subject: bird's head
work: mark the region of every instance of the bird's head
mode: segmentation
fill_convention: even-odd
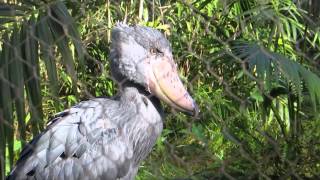
[[[112,76],[119,82],[129,80],[141,85],[148,91],[166,103],[174,108],[189,114],[195,115],[199,112],[196,104],[183,85],[178,75],[177,66],[173,60],[172,50],[168,41],[158,30],[152,28],[140,26],[127,26],[129,25],[119,23],[113,28],[112,32],[111,55],[111,68]]]

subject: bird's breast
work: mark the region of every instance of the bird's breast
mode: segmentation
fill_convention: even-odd
[[[146,157],[151,151],[157,139],[160,135],[162,131],[163,127],[162,121],[162,117],[158,109],[150,100],[150,99],[143,95],[139,95],[135,101],[135,105],[136,113],[132,115],[128,122],[124,127],[126,133],[125,134],[129,142],[132,146],[133,150],[133,155],[135,164],[138,165],[141,161],[145,159]]]

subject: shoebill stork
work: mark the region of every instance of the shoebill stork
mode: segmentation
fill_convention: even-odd
[[[44,179],[69,180],[82,179],[86,180],[101,179],[105,180],[120,179],[134,179],[137,173],[139,165],[150,152],[163,128],[162,119],[163,114],[160,100],[174,108],[192,115],[197,114],[198,109],[194,101],[184,87],[178,75],[177,66],[174,61],[169,43],[165,37],[157,30],[148,27],[138,26],[130,26],[118,23],[112,31],[112,39],[110,56],[111,64],[111,74],[118,83],[120,92],[118,96],[110,99],[106,98],[96,98],[82,102],[56,115],[49,123],[45,131],[36,137],[24,148],[16,165],[7,179]]]

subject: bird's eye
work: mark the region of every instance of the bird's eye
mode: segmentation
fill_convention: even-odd
[[[150,51],[151,54],[158,55],[163,55],[163,51],[162,53],[159,49],[155,48],[151,48]]]
[[[156,53],[156,49],[155,48],[151,48],[150,51],[151,54],[155,54]]]

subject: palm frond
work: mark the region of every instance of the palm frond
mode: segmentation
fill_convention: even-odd
[[[81,41],[80,40],[80,35],[76,27],[72,17],[70,15],[65,5],[61,2],[57,2],[56,4],[52,5],[50,9],[57,21],[55,22],[59,22],[62,27],[63,27],[65,35],[67,35],[72,41],[76,49],[76,51],[78,55],[78,59],[80,63],[80,65],[83,65],[84,63],[84,53]]]
[[[28,97],[29,108],[31,113],[31,117],[30,121],[32,125],[32,131],[34,136],[38,134],[39,130],[43,130],[43,124],[42,119],[43,115],[42,110],[42,101],[40,83],[40,77],[38,47],[38,42],[34,38],[36,30],[35,21],[35,17],[31,15],[31,17],[25,26],[21,26],[22,30],[21,34],[24,38],[21,38],[21,42],[23,42],[21,50],[24,51],[23,57],[25,61],[24,67],[25,73],[25,86]]]
[[[281,78],[287,81],[287,83],[291,85],[296,95],[301,96],[303,89],[303,84],[307,89],[312,101],[315,110],[318,108],[316,108],[320,103],[320,84],[314,82],[320,82],[320,78],[315,74],[300,64],[278,53],[272,52],[257,44],[258,43],[253,43],[241,41],[234,41],[231,46],[232,52],[241,59],[249,64],[249,71],[253,72],[256,76],[260,82],[269,83],[273,79],[277,78],[277,79]],[[279,73],[281,77],[278,77]]]
[[[21,16],[25,15],[25,11],[30,9],[26,6],[21,6],[14,4],[0,3],[0,16]]]
[[[13,31],[11,35],[9,53],[10,58],[8,62],[8,69],[11,92],[11,98],[14,103],[13,104],[15,110],[17,114],[17,117],[18,123],[22,123],[20,130],[23,129],[24,123],[25,114],[24,103],[24,88],[23,65],[21,59],[21,53],[19,45],[19,31],[17,26],[14,26]],[[13,150],[14,146],[14,137],[10,137],[10,140],[8,140],[10,168],[11,167],[13,166],[13,160],[14,154]],[[11,119],[12,124],[11,130],[13,134],[14,132],[14,119]],[[25,136],[23,132],[21,137]]]
[[[43,13],[38,16],[38,22],[36,26],[36,35],[39,40],[40,52],[42,52],[41,57],[40,57],[44,62],[46,68],[47,76],[48,74],[49,85],[49,89],[50,87],[52,97],[58,97],[58,78],[55,57],[53,57],[54,47],[54,38],[51,30],[49,27],[48,20],[44,20],[42,17],[44,16]],[[55,108],[58,109],[59,107],[56,100],[55,102]]]

